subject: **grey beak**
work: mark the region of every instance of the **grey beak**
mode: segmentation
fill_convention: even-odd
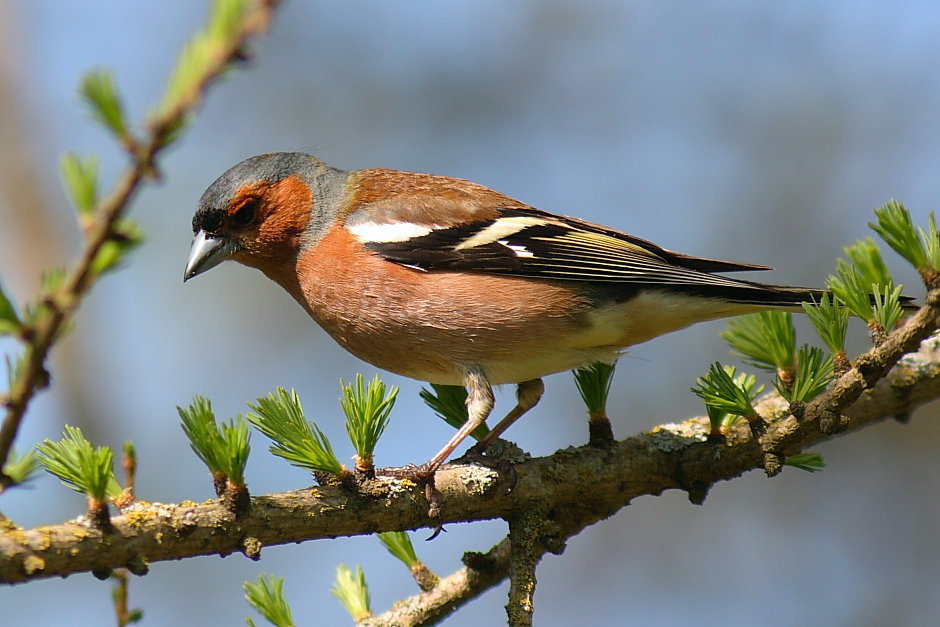
[[[211,236],[201,229],[194,237],[183,278],[184,282],[214,267],[231,256],[236,250],[235,244],[226,238]]]

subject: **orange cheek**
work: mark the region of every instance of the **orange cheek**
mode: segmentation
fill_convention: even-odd
[[[238,236],[240,248],[231,258],[247,266],[259,269],[268,277],[281,285],[298,300],[303,302],[298,281],[296,262],[302,236],[310,219],[313,197],[310,188],[298,176],[290,176],[276,183],[263,182],[248,186],[239,191],[239,197],[253,197],[261,199],[260,216],[260,225]],[[230,210],[236,206],[234,202]]]
[[[296,176],[290,176],[272,185],[263,196],[262,221],[258,237],[263,244],[273,245],[278,244],[288,247],[292,252],[296,252],[301,236],[309,223],[313,201],[312,191],[306,183]]]

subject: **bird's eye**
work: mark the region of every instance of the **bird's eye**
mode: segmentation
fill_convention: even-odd
[[[243,227],[249,225],[255,218],[259,202],[257,199],[251,199],[238,209],[232,217],[233,223],[237,226]]]

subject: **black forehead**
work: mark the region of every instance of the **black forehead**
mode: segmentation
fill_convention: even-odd
[[[222,225],[226,216],[226,211],[222,208],[210,208],[200,205],[193,217],[192,224],[193,234],[198,233],[201,229],[209,233],[214,233],[218,232]]]
[[[252,157],[237,164],[224,173],[206,189],[199,201],[192,225],[194,233],[202,229],[212,234],[222,227],[227,215],[227,208],[240,189],[264,181],[275,183],[294,174],[302,174],[314,158],[304,153],[272,153]]]

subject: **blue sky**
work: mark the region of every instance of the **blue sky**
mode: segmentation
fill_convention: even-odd
[[[245,411],[245,402],[281,386],[296,388],[316,420],[342,448],[338,379],[376,371],[342,351],[278,288],[256,272],[229,264],[182,286],[194,202],[219,173],[249,155],[278,150],[309,150],[338,168],[390,167],[473,179],[542,209],[591,219],[687,253],[773,265],[779,270],[760,279],[821,286],[842,246],[867,235],[872,208],[896,197],[905,202],[922,225],[940,197],[940,10],[933,2],[595,2],[286,2],[269,37],[256,46],[257,58],[210,94],[190,135],[164,158],[164,182],[140,195],[133,212],[148,232],[148,243],[124,270],[100,284],[51,364],[58,387],[37,399],[19,444],[58,437],[63,423],[80,425],[100,443],[137,442],[141,451],[139,496],[156,501],[211,498],[211,483],[183,438],[174,409],[197,393],[208,396],[223,417]],[[937,475],[935,469],[936,410],[928,407],[905,426],[885,424],[819,447],[829,466],[817,476],[790,470],[771,482],[757,473],[715,488],[703,507],[694,507],[679,493],[644,499],[571,541],[564,557],[547,557],[540,570],[536,617],[541,625],[597,624],[916,625],[938,614]],[[33,0],[0,8],[0,19],[13,25],[3,50],[15,69],[14,103],[22,112],[23,158],[38,176],[43,215],[26,214],[9,188],[0,193],[0,278],[20,299],[32,293],[39,272],[22,261],[34,253],[48,265],[66,263],[78,249],[78,234],[56,176],[57,162],[65,150],[100,153],[105,181],[113,181],[122,166],[120,154],[80,109],[74,90],[84,70],[111,67],[136,118],[156,102],[179,48],[205,15],[203,3]],[[155,564],[149,576],[132,581],[131,602],[147,611],[147,624],[240,624],[249,610],[241,600],[241,582],[265,571],[284,576],[299,624],[340,624],[348,619],[328,591],[338,562],[364,564],[377,612],[415,591],[410,580],[370,537],[265,549],[259,565],[237,556]],[[702,412],[689,388],[714,360],[729,359],[715,322],[635,347],[620,363],[610,410],[619,437]],[[111,621],[107,587],[86,575],[0,590],[0,602],[11,625],[102,624]],[[537,456],[586,440],[584,412],[568,374],[549,377],[544,403],[506,434]],[[416,398],[421,383],[386,376],[403,390],[377,462],[392,465],[425,461],[449,435]],[[56,522],[79,514],[83,501],[46,477],[31,490],[4,495],[3,512],[25,526]],[[418,551],[440,575],[457,569],[463,550],[485,550],[505,535],[504,523],[456,526]],[[266,454],[264,439],[256,436],[248,476],[254,494],[309,486],[310,478]],[[447,625],[503,623],[504,587],[473,603]],[[887,254],[914,296],[921,295],[915,277]],[[36,239],[23,240],[23,227],[43,224]],[[508,388],[496,397],[500,409],[513,399]],[[865,347],[861,325],[853,329],[857,349]]]

